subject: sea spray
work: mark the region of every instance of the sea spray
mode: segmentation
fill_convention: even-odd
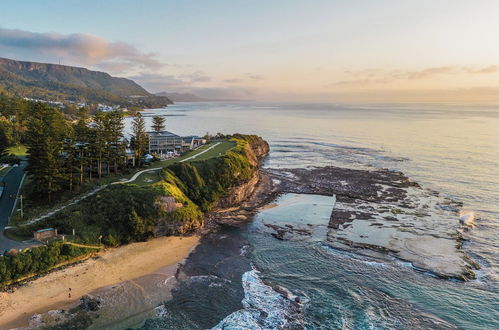
[[[461,212],[459,218],[459,222],[463,225],[472,228],[474,228],[475,224],[474,226],[475,215],[474,212]]]
[[[303,305],[309,300],[300,298],[292,294],[288,289],[276,286],[272,287],[264,283],[259,276],[260,272],[254,268],[244,273],[242,277],[242,283],[244,291],[244,298],[241,302],[244,308],[229,315],[216,325],[213,329],[281,329],[299,325],[303,326],[301,316]]]

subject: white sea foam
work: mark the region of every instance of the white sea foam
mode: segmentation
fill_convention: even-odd
[[[474,226],[475,215],[474,212],[467,212],[465,213],[461,213],[459,218],[459,222],[463,225],[473,228]]]
[[[166,318],[164,317],[169,317],[169,312],[166,307],[162,304],[154,309],[154,311],[157,317],[161,317]]]
[[[301,322],[299,316],[302,306],[307,301],[303,300],[298,304],[299,299],[288,290],[279,286],[279,292],[275,290],[270,286],[265,284],[259,277],[259,271],[254,269],[243,274],[242,281],[244,292],[244,298],[242,302],[244,309],[239,310],[229,315],[212,329],[280,329],[292,323]]]
[[[217,283],[228,283],[232,282],[228,279],[221,278],[215,275],[200,275],[196,276],[193,276],[189,277],[188,281],[193,282],[210,282],[210,285],[216,282]]]
[[[388,266],[387,264],[382,262],[369,259],[364,258],[360,255],[350,252],[337,249],[334,248],[326,244],[321,244],[320,246],[328,253],[333,255],[337,257],[352,259],[354,260],[373,267],[380,268],[385,268]]]
[[[245,245],[241,247],[240,250],[240,256],[245,256],[247,253],[249,249],[249,245]]]

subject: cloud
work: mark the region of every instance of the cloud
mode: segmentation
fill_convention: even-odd
[[[193,88],[188,91],[196,95],[204,98],[215,99],[230,99],[235,100],[252,99],[256,95],[256,91],[250,88],[230,87],[220,87],[216,88]]]
[[[57,62],[62,60],[63,63],[78,63],[81,65],[86,65],[111,68],[121,70],[128,64],[129,68],[147,69],[157,69],[163,66],[152,53],[143,53],[133,46],[123,42],[110,42],[98,36],[87,34],[71,34],[67,35],[56,33],[39,33],[16,29],[12,29],[0,28],[0,54],[7,54],[12,57],[22,57],[28,59],[34,58],[35,60],[44,61]]]
[[[499,72],[499,65],[489,65],[491,66],[484,67],[480,69],[477,69],[469,71],[471,73],[479,74],[483,74],[494,73]]]
[[[236,84],[244,82],[244,80],[239,78],[233,78],[229,79],[225,79],[224,82],[231,84]]]
[[[256,80],[262,80],[265,78],[261,75],[257,74],[247,74],[247,76],[249,79]]]
[[[230,84],[239,84],[249,80],[252,81],[262,80],[265,78],[261,75],[257,74],[246,73],[243,77],[241,77],[225,79],[224,82]]]
[[[364,86],[372,84],[384,84],[389,82],[388,80],[384,79],[374,79],[366,78],[368,79],[363,79],[345,80],[336,82],[331,85],[340,86]],[[325,86],[330,88],[330,85]]]
[[[402,72],[395,71],[390,74],[395,78],[400,79],[408,79],[412,80],[419,79],[424,79],[432,77],[439,75],[459,73],[460,69],[458,67],[450,66],[443,66],[441,67],[435,67],[427,68],[422,70],[414,71],[400,71]]]
[[[202,80],[200,77],[206,77],[201,72],[194,72],[189,74],[183,74],[178,76],[161,74],[143,73],[129,77],[148,90],[154,93],[167,91],[165,92],[191,93],[203,98],[216,99],[249,99],[255,95],[255,90],[250,88],[230,86],[228,87],[205,87],[194,84],[193,81]]]
[[[154,92],[171,91],[182,91],[187,88],[191,85],[190,80],[185,80],[176,76],[172,75],[151,73],[142,73],[135,75],[127,77],[135,81],[145,88],[146,90]]]
[[[192,83],[206,82],[210,82],[212,79],[211,77],[207,75],[202,71],[199,70],[191,73],[181,75],[180,77],[189,81]]]
[[[327,85],[327,87],[334,86],[346,86],[350,87],[354,86],[363,87],[369,85],[373,85],[386,84],[399,81],[432,79],[440,76],[464,74],[490,74],[499,72],[499,65],[490,65],[485,67],[480,68],[465,66],[449,66],[431,67],[418,70],[403,70],[399,69],[391,70],[376,68],[372,68],[354,71],[349,70],[343,71],[343,74],[352,78],[334,82],[334,83]]]

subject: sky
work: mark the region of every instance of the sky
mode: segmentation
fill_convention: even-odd
[[[45,0],[0,0],[0,56],[15,59],[80,66],[108,72],[112,75],[131,78],[151,92],[191,92],[203,97],[273,101],[390,102],[454,102],[499,102],[499,1],[493,0],[347,0],[262,0],[258,1],[228,0],[195,1],[187,0],[105,0]]]

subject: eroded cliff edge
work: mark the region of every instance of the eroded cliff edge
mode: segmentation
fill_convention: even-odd
[[[232,216],[239,220],[245,219],[256,210],[257,206],[267,202],[267,198],[261,196],[270,194],[271,181],[260,169],[262,161],[269,151],[269,144],[260,137],[252,135],[243,135],[237,134],[230,137],[229,141],[234,142],[235,146],[222,156],[202,161],[188,163],[179,163],[166,168],[163,172],[163,181],[157,184],[165,190],[164,196],[170,197],[168,203],[163,196],[158,203],[162,214],[156,226],[156,235],[184,234],[201,228],[206,224],[209,229],[214,225],[215,218],[219,218],[219,221],[228,220]],[[258,202],[250,198],[258,192]],[[173,199],[176,207],[172,207]]]

